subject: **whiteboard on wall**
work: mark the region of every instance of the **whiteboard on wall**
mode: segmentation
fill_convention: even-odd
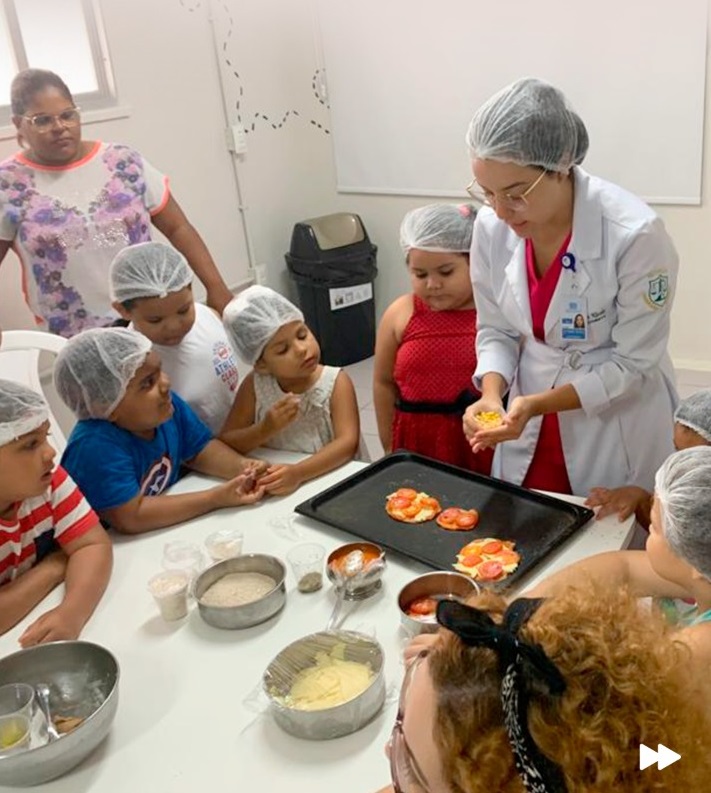
[[[332,116],[332,128],[339,192],[460,196],[471,176],[464,136],[473,113],[484,100],[511,81],[528,75],[548,80],[562,89],[587,125],[592,145],[583,167],[655,203],[700,204],[701,193],[708,0],[598,0],[582,3],[565,0],[358,0],[319,0],[319,22]]]

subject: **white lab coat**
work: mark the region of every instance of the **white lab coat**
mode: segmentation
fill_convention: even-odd
[[[677,400],[673,370],[667,351],[671,310],[679,262],[673,245],[657,215],[637,197],[576,167],[572,235],[568,250],[575,258],[575,272],[563,269],[544,322],[545,344],[533,336],[524,242],[487,207],[477,215],[471,253],[471,272],[478,315],[476,387],[480,388],[484,373],[499,372],[510,386],[510,397],[541,392],[571,382],[580,397],[582,409],[560,412],[558,422],[572,493],[585,496],[595,486],[616,487],[633,484],[652,490],[655,471],[673,450],[673,413]],[[519,439],[497,445],[492,474],[517,484],[523,481],[536,447],[542,418],[531,419]],[[588,338],[584,341],[562,340],[559,322],[569,296],[586,299]]]

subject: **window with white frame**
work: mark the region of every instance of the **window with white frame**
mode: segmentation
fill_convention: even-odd
[[[116,104],[107,51],[96,0],[0,0],[0,127],[9,124],[11,119],[10,98],[10,83],[17,72],[28,67],[52,70],[62,78],[72,93],[76,104],[84,110],[104,108]]]

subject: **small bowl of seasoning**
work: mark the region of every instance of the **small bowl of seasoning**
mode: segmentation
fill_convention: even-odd
[[[311,593],[320,590],[323,585],[323,572],[325,553],[325,548],[318,543],[304,543],[296,546],[287,553],[287,558],[296,579],[298,592]]]

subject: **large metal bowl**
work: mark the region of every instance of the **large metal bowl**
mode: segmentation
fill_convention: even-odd
[[[33,686],[45,682],[50,689],[49,703],[52,716],[77,716],[85,719],[80,725],[57,740],[27,751],[0,757],[0,786],[29,786],[43,783],[62,775],[82,761],[106,737],[114,718],[118,703],[119,666],[114,656],[101,646],[86,641],[63,641],[28,648],[0,659],[0,685],[15,682],[23,682]]]
[[[285,586],[286,568],[278,558],[262,554],[247,554],[221,561],[209,567],[201,573],[195,581],[194,592],[200,614],[204,621],[215,627],[223,629],[244,629],[264,622],[279,612],[284,606],[286,598],[286,590]],[[238,606],[214,606],[203,603],[201,599],[209,587],[227,574],[247,572],[260,573],[268,576],[275,580],[275,587],[260,599]]]
[[[366,635],[349,631],[318,632],[300,639],[284,648],[270,663],[263,676],[263,688],[270,702],[270,708],[277,724],[288,733],[298,737],[313,740],[325,740],[339,737],[355,732],[373,719],[381,709],[385,700],[384,653],[378,642]],[[369,664],[373,672],[373,676],[368,687],[360,694],[348,701],[339,705],[319,710],[302,710],[289,707],[284,703],[299,672],[314,665],[318,653],[329,653],[338,645],[343,645],[343,656],[345,660]]]
[[[413,636],[423,633],[435,633],[439,627],[435,619],[431,621],[413,618],[407,613],[407,609],[413,601],[423,597],[431,597],[437,599],[458,599],[463,601],[481,591],[478,585],[469,577],[457,572],[440,571],[423,574],[411,581],[402,588],[398,596],[398,604],[401,622],[407,634]]]

